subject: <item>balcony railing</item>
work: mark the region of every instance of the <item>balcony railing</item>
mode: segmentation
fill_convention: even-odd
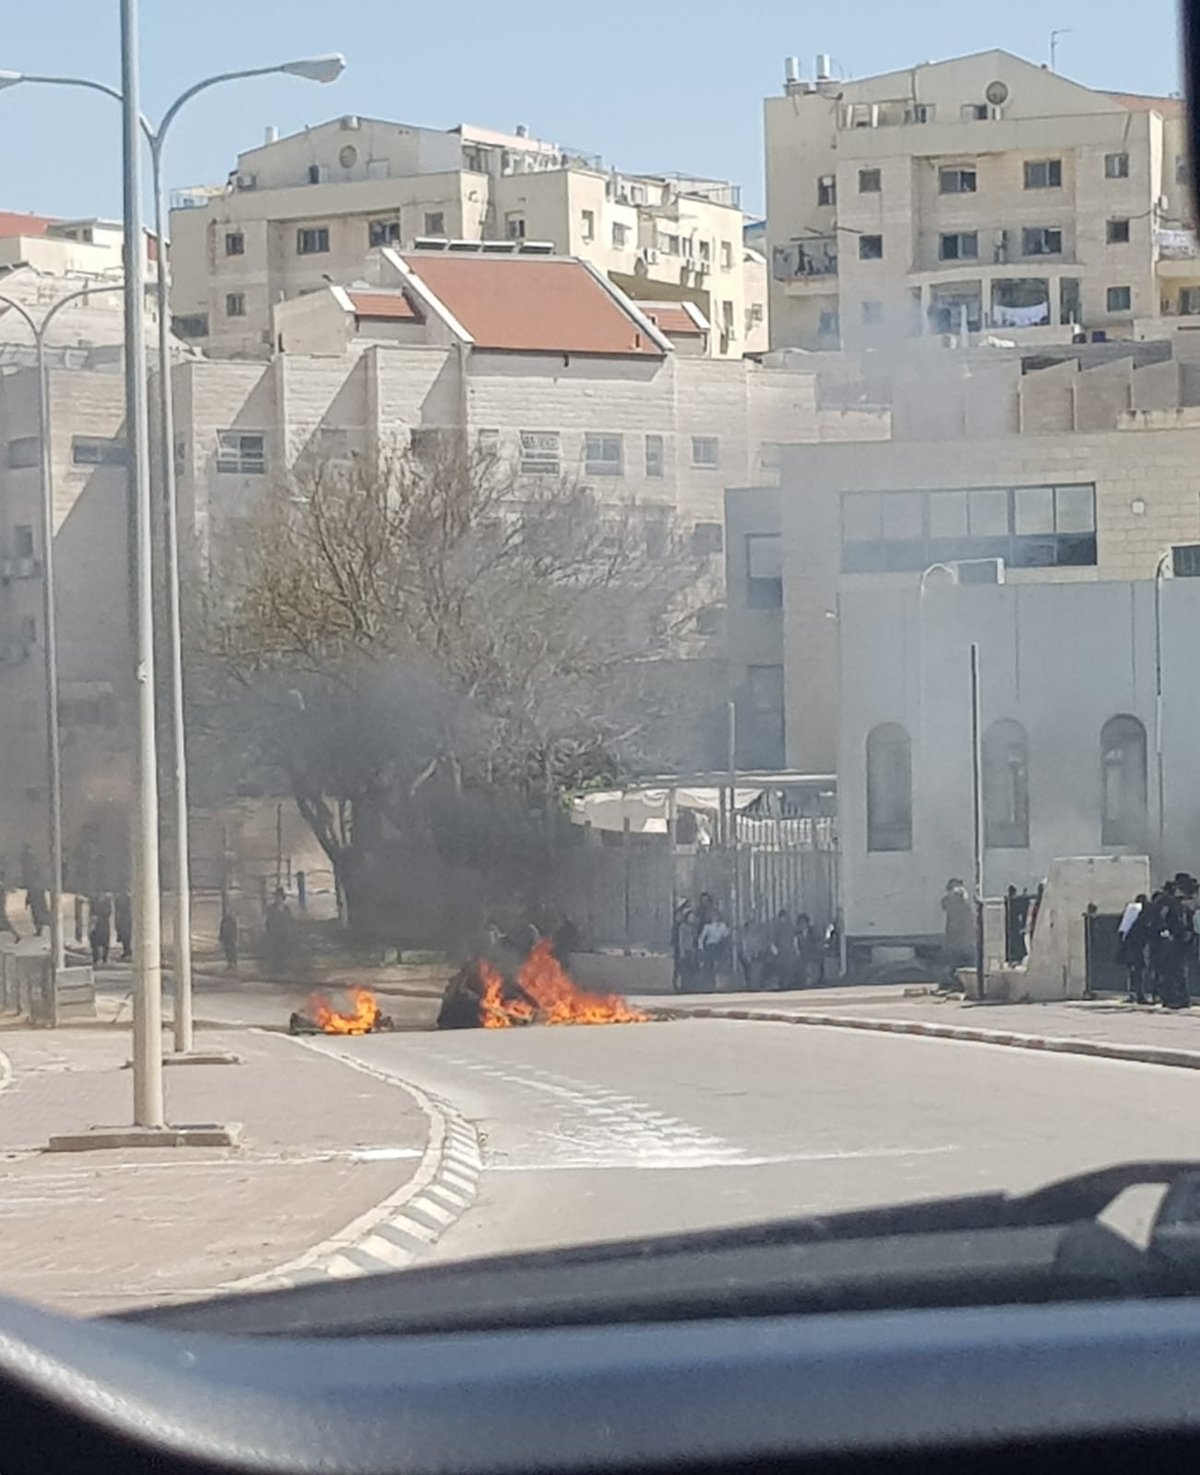
[[[772,269],[775,280],[785,282],[798,281],[837,275],[838,259],[836,237],[820,237],[802,242],[795,242],[772,248]]]
[[[1155,234],[1155,240],[1161,257],[1167,259],[1189,259],[1200,255],[1200,247],[1195,230],[1181,228],[1159,228]]]

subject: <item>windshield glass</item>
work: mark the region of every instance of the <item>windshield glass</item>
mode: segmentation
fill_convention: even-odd
[[[1152,0],[1130,18],[1106,0],[1047,13],[1026,2],[950,22],[934,4],[866,5],[801,26],[794,5],[765,0],[749,19],[709,6],[526,7],[512,24],[476,0],[399,17],[395,6],[89,5],[47,0],[6,23],[0,103],[9,131],[0,237],[0,1212],[7,1234],[0,1291],[81,1314],[447,1262],[1037,1184],[1126,1159],[1189,1155],[1200,980],[1200,768],[1189,674],[1197,617],[1200,273],[1174,5]]]

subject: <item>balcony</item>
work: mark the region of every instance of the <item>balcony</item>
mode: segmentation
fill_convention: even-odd
[[[836,276],[838,271],[837,237],[831,235],[817,237],[772,248],[772,273],[776,281],[794,285],[818,282]]]

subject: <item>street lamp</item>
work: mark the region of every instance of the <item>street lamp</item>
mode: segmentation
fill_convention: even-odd
[[[42,621],[48,810],[47,814],[50,906],[50,1021],[57,1021],[57,983],[65,964],[61,916],[63,872],[61,806],[61,757],[58,696],[56,606],[54,583],[54,536],[53,473],[50,434],[51,410],[45,336],[54,320],[65,307],[98,291],[122,290],[124,283],[94,283],[69,293],[54,302],[38,321],[17,298],[0,293],[0,302],[23,319],[34,339],[36,354],[42,559]]]
[[[169,361],[170,347],[169,286],[164,230],[167,211],[162,165],[164,145],[171,126],[183,106],[199,93],[224,83],[277,74],[288,75],[325,85],[339,79],[346,62],[340,53],[329,53],[264,67],[234,70],[210,76],[190,86],[170,104],[156,129],[143,115],[139,123],[150,149],[158,258],[156,290],[159,358],[159,455],[165,510],[166,565],[174,784],[175,913],[174,1040],[176,1052],[187,1054],[193,1046],[190,874],[185,725],[183,682],[178,513],[174,439],[173,387]],[[76,87],[100,92],[123,103],[122,91],[95,80],[0,71],[0,89],[22,83]]]

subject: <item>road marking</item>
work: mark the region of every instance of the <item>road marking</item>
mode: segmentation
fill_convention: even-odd
[[[570,1171],[669,1171],[722,1168],[748,1168],[791,1164],[894,1159],[902,1159],[954,1153],[963,1150],[954,1144],[928,1147],[901,1147],[870,1150],[854,1150],[753,1156],[744,1155],[737,1158],[715,1157],[709,1160],[692,1157],[683,1162],[675,1155],[658,1160],[639,1158],[604,1160],[593,1158],[522,1165],[518,1163],[490,1163],[487,1171],[513,1174]]]

